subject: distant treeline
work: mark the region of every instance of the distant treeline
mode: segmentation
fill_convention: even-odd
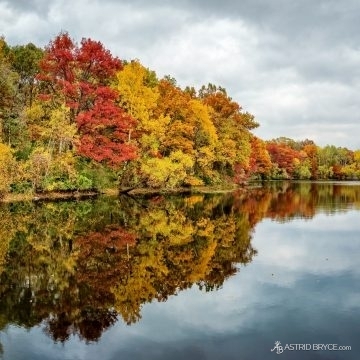
[[[258,124],[250,113],[246,112],[229,96],[224,88],[210,84],[197,90],[192,87],[180,88],[170,75],[159,80],[155,72],[145,67],[137,60],[126,62],[115,57],[101,43],[90,39],[84,39],[78,44],[66,33],[60,33],[43,49],[31,44],[9,47],[4,38],[0,38],[0,198],[9,192],[20,193],[59,190],[81,190],[119,186],[124,187],[174,188],[184,186],[238,184],[250,179],[332,179],[347,180],[360,179],[360,152],[328,145],[322,148],[310,140],[297,141],[285,137],[265,142],[251,132]]]

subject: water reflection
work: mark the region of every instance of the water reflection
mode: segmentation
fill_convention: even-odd
[[[121,319],[129,325],[140,321],[142,307],[151,301],[165,302],[169,297],[192,287],[207,291],[219,289],[242,265],[250,263],[257,253],[251,242],[252,234],[256,224],[267,218],[283,222],[293,219],[311,218],[317,213],[331,214],[360,208],[360,187],[337,184],[291,183],[272,183],[266,186],[255,187],[234,194],[206,196],[132,198],[104,198],[79,202],[43,203],[22,203],[1,205],[0,230],[0,270],[1,274],[0,295],[0,330],[12,324],[29,329],[39,324],[54,341],[66,342],[73,334],[88,342],[98,341],[105,330]],[[270,255],[275,257],[280,255],[274,252]]]
[[[2,237],[1,262],[0,309],[2,313],[1,329],[10,323],[29,328],[45,320],[45,331],[56,341],[66,341],[72,333],[87,341],[95,341],[99,339],[103,331],[114,323],[119,314],[128,325],[141,319],[141,305],[152,300],[166,301],[168,297],[190,287],[194,284],[207,291],[219,288],[227,278],[236,272],[236,263],[247,264],[256,253],[250,242],[250,225],[247,217],[234,204],[234,197],[216,197],[192,196],[184,199],[172,199],[156,198],[135,200],[128,197],[117,199],[100,199],[96,201],[34,204],[15,204],[3,206],[1,220]]]

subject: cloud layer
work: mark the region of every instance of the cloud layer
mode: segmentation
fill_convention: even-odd
[[[323,0],[286,1],[247,0],[239,2],[228,0],[219,1],[161,0],[148,1],[142,0],[80,0],[73,2],[62,0],[0,1],[0,32],[11,45],[24,44],[31,41],[42,47],[62,30],[67,30],[76,41],[86,36],[101,41],[118,56],[125,59],[138,58],[145,65],[156,71],[160,77],[169,74],[178,80],[179,85],[199,86],[211,82],[225,87],[231,96],[242,105],[245,110],[254,114],[261,125],[256,134],[265,139],[283,136],[299,139],[310,138],[320,145],[333,144],[354,149],[360,148],[360,105],[357,97],[360,92],[360,68],[359,23],[360,3],[356,0],[335,1]]]

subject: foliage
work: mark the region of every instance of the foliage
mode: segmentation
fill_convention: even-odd
[[[33,43],[29,43],[26,45],[19,45],[11,48],[11,64],[13,69],[18,75],[18,93],[20,100],[26,105],[31,107],[37,91],[36,84],[36,76],[39,71],[39,63],[43,56],[44,51],[40,48],[36,47]]]
[[[109,85],[115,74],[122,66],[119,59],[113,57],[109,51],[105,49],[101,43],[88,39],[82,39],[80,46],[74,43],[67,33],[61,33],[50,43],[40,64],[41,72],[38,77],[46,86],[42,95],[42,99],[51,101],[55,108],[62,105],[60,101],[64,100],[66,106],[70,108],[70,124],[76,123],[79,135],[79,143],[77,147],[78,154],[110,166],[117,166],[126,160],[136,158],[136,150],[134,145],[130,143],[129,135],[134,122],[133,118],[127,114],[114,103],[118,95]]]
[[[9,56],[9,48],[3,37],[0,37],[0,140],[4,141],[9,142],[8,129],[7,124],[10,120],[15,115],[14,111],[16,95],[16,84],[18,79],[18,75],[11,67]]]
[[[198,90],[189,86],[181,88],[174,77],[168,75],[159,80],[155,72],[142,65],[139,60],[122,61],[105,48],[101,42],[84,38],[78,44],[65,32],[60,32],[43,50],[32,43],[10,47],[2,36],[0,40],[0,141],[11,149],[11,167],[17,171],[9,171],[7,164],[1,171],[3,179],[1,193],[12,192],[71,190],[84,190],[94,187],[101,189],[117,186],[132,187],[174,188],[179,186],[226,185],[240,184],[250,179],[323,179],[356,180],[360,178],[360,151],[329,145],[321,148],[311,140],[294,140],[283,136],[266,142],[251,133],[258,125],[253,115],[243,110],[240,104],[231,98],[225,88],[210,83]]]
[[[266,143],[260,139],[254,136],[251,140],[251,151],[249,165],[249,171],[251,176],[257,178],[255,177],[260,177],[260,179],[266,179],[270,177],[272,166],[271,158],[266,148]]]
[[[171,153],[168,157],[160,158],[150,158],[142,164],[141,170],[147,179],[146,184],[151,187],[157,188],[164,187],[172,188],[183,185],[189,171],[193,166],[193,161],[191,157],[179,150]]]
[[[241,106],[230,98],[224,88],[209,84],[207,87],[203,86],[199,92],[199,96],[203,103],[211,108],[211,118],[216,130],[218,137],[218,142],[215,150],[216,156],[213,167],[223,177],[232,177],[234,181],[241,178],[239,175],[248,169],[249,165],[251,150],[251,135],[250,130],[258,126],[251,114],[242,111]]]
[[[0,200],[8,190],[9,190],[10,186],[14,180],[16,175],[16,163],[13,154],[12,150],[7,145],[0,143]]]

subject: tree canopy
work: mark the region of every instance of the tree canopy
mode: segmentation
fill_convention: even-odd
[[[360,179],[359,151],[329,145],[321,148],[311,140],[295,140],[284,137],[266,141],[255,136],[252,131],[259,125],[253,115],[243,110],[241,105],[230,97],[225,88],[211,83],[198,89],[188,86],[182,89],[171,75],[159,79],[154,71],[147,68],[136,59],[130,61],[122,60],[112,54],[101,42],[86,38],[77,43],[65,32],[61,32],[43,49],[32,44],[9,46],[4,38],[0,38],[0,149],[3,162],[9,164],[0,168],[3,195],[9,192],[31,192],[55,190],[79,190],[119,186],[124,187],[174,188],[204,185],[231,185],[254,179],[329,179],[352,180]]]

